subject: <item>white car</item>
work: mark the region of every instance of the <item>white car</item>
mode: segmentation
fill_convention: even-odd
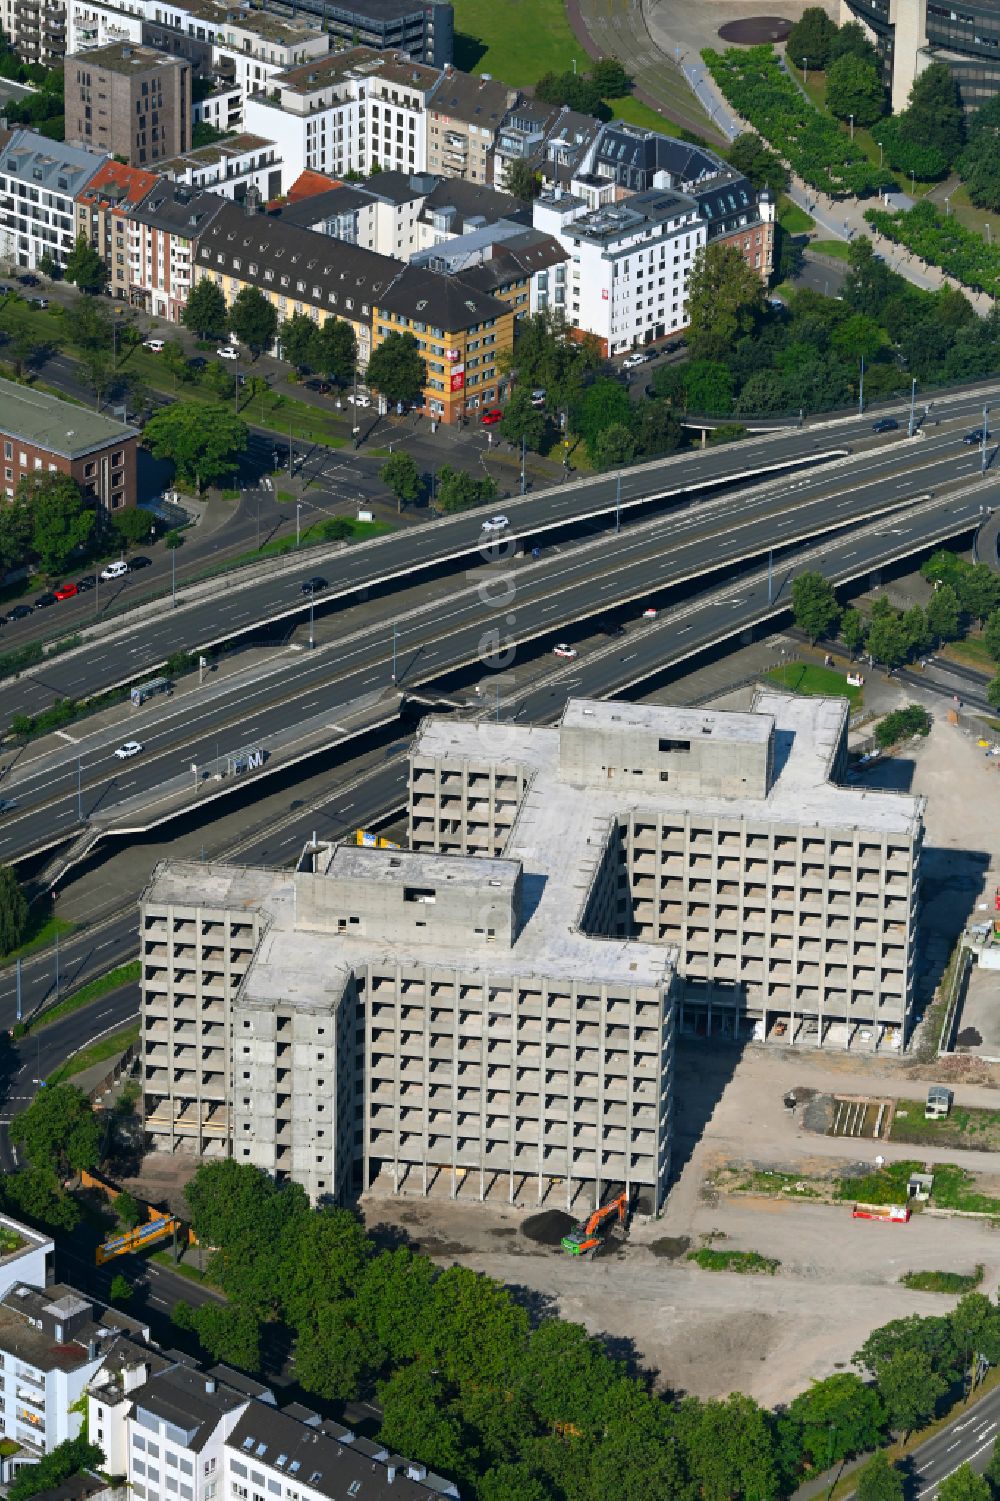
[[[639,367],[655,357],[653,353],[638,351],[626,357],[623,362],[622,369],[631,369]]]
[[[101,571],[100,575],[101,581],[108,581],[125,576],[129,571],[129,564],[124,560],[117,560],[105,566]]]
[[[493,533],[502,531],[509,526],[509,519],[504,515],[495,515],[483,521],[482,526],[482,532]]]
[[[648,607],[643,613],[643,619],[653,619],[657,618],[658,612],[655,607]]]
[[[161,353],[165,346],[165,341],[157,338],[150,338],[143,341],[143,347],[155,353]]]
[[[115,750],[115,758],[125,761],[132,758],[142,752],[143,746],[139,741],[127,741]]]
[[[363,393],[354,394],[350,393],[347,397],[348,403],[362,409],[370,408],[371,404],[371,397]]]
[[[554,654],[558,657],[566,659],[573,659],[577,657],[578,653],[576,649],[565,643],[559,643],[553,649]]]
[[[239,357],[239,349],[231,345],[226,345],[217,349],[216,353],[219,358],[236,361]]]
[[[547,393],[545,388],[538,388],[531,391],[531,403],[533,407],[538,408],[544,407],[546,401]]]

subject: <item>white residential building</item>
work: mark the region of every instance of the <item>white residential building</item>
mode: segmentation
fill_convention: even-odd
[[[696,253],[706,243],[706,227],[694,198],[665,189],[636,193],[623,202],[611,201],[614,188],[593,179],[574,179],[570,193],[557,189],[534,202],[533,225],[558,240],[568,255],[565,315],[573,327],[596,336],[609,356],[652,341],[687,326],[686,302],[688,279]]]
[[[427,104],[442,76],[439,70],[410,62],[397,53],[378,54],[367,48],[354,48],[272,78],[266,90],[247,99],[244,111],[245,128],[276,142],[290,182],[307,169],[339,177],[353,172],[365,174],[374,169],[420,172],[427,166]]]
[[[20,1446],[6,1471],[6,1478],[23,1464],[32,1463],[81,1431],[82,1417],[77,1405],[89,1382],[99,1370],[109,1351],[123,1335],[148,1338],[148,1328],[127,1316],[103,1307],[66,1285],[37,1286],[17,1280],[0,1299],[0,1414],[3,1437]]]
[[[265,202],[282,192],[282,165],[273,142],[247,133],[214,144],[195,149],[158,164],[157,171],[161,176],[200,191],[209,191],[224,197],[241,201],[245,198],[248,187],[254,185]]]
[[[16,129],[0,150],[0,258],[33,270],[47,253],[63,268],[76,240],[76,198],[107,159],[107,155],[53,141],[30,130]]]
[[[104,1450],[109,1470],[127,1477],[130,1494],[139,1501],[223,1501],[224,1442],[252,1400],[260,1411],[275,1400],[269,1390],[250,1378],[224,1365],[202,1371],[157,1352],[131,1345],[117,1358],[110,1358],[88,1386],[88,1431]]]

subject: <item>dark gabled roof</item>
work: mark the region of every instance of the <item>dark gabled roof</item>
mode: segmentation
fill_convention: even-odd
[[[569,255],[553,237],[537,231],[528,231],[523,234],[493,244],[489,258],[478,265],[463,269],[461,275],[462,282],[484,292],[495,294],[513,283],[529,278],[536,272],[567,261]]]
[[[209,1373],[185,1366],[175,1365],[155,1375],[129,1394],[135,1409],[140,1409],[184,1431],[187,1436],[187,1447],[196,1452],[202,1449],[225,1416],[233,1413],[255,1397],[271,1397],[266,1389],[226,1367],[217,1367]],[[247,1384],[253,1387],[252,1391],[237,1389]],[[262,1410],[266,1410],[263,1401],[256,1404]]]
[[[457,178],[440,178],[426,198],[422,212],[453,206],[464,221],[474,215],[481,215],[487,222],[491,223],[515,213],[523,212],[526,206],[525,202],[511,194],[486,185]]]
[[[468,123],[498,127],[506,111],[517,98],[517,91],[497,80],[480,78],[474,75],[449,69],[432,95],[428,107],[434,112]]]
[[[398,1456],[391,1456],[384,1446],[359,1441],[350,1430],[329,1422],[318,1428],[300,1423],[286,1413],[254,1403],[244,1412],[227,1441],[230,1467],[244,1456],[250,1465],[268,1467],[274,1474],[285,1475],[298,1489],[311,1490],[336,1501],[349,1497],[354,1501],[428,1501],[429,1495],[458,1494],[435,1477],[421,1478],[427,1471]]]
[[[226,202],[200,241],[197,253],[197,265],[211,271],[232,276],[266,291],[318,306],[358,323],[371,321],[372,309],[402,269],[400,262],[364,248],[263,214],[248,214],[242,205]]]
[[[380,309],[440,328],[446,332],[457,332],[503,316],[511,311],[505,304],[488,292],[482,292],[466,280],[464,275],[446,275],[415,266],[406,266],[400,273],[390,288],[379,298],[378,305]]]
[[[229,201],[219,195],[162,178],[130,216],[134,220],[160,230],[190,239],[194,239],[204,234],[209,225]]]
[[[372,202],[372,195],[354,187],[343,186],[310,196],[280,203],[268,210],[268,217],[303,228],[311,228],[339,214],[349,213]]]

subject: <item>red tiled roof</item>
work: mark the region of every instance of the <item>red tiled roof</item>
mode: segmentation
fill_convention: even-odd
[[[128,196],[112,209],[117,213],[140,202],[159,180],[158,174],[108,159],[99,169],[75,200],[82,204],[91,204],[107,199],[109,189],[124,189]]]
[[[284,201],[295,202],[344,186],[341,181],[313,170],[307,169],[300,174],[289,190]]]

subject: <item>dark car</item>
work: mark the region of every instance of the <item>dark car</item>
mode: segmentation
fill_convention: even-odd
[[[41,285],[40,279],[31,273],[19,275],[18,279],[22,286],[33,288]]]
[[[967,433],[963,439],[963,443],[967,445],[981,444],[984,440],[989,441],[992,436],[990,429],[985,431],[980,427]]]
[[[306,388],[319,394],[329,394],[333,388],[330,382],[319,379],[310,379],[305,382]]]
[[[196,371],[203,371],[206,367],[208,362],[203,356],[196,356],[188,361],[188,367]]]
[[[6,296],[12,293],[13,289],[9,284],[0,284],[0,296]]]
[[[29,305],[44,310],[49,307],[49,300],[43,296],[36,296],[28,299]]]
[[[32,606],[21,604],[12,608],[7,614],[6,618],[8,622],[17,621],[28,617],[32,612]]]
[[[323,578],[319,576],[315,576],[302,582],[301,586],[301,592],[305,595],[311,595],[328,587],[327,581]]]
[[[34,602],[34,608],[39,609],[46,608],[56,603],[56,597],[54,593],[46,592],[38,596]]]
[[[897,420],[890,417],[885,417],[878,420],[873,424],[872,430],[876,435],[898,430],[899,424]]]
[[[600,618],[595,621],[595,625],[600,633],[612,637],[619,637],[626,634],[625,627],[620,623],[610,619],[604,618]]]
[[[96,579],[94,575],[88,575],[77,580],[76,588],[79,593],[87,592],[93,589],[96,583]]]
[[[129,559],[129,564],[132,571],[150,566],[152,566],[152,559],[143,555],[139,555]]]
[[[686,340],[682,338],[670,340],[663,346],[663,353],[668,354],[672,354],[681,350],[686,346]]]

